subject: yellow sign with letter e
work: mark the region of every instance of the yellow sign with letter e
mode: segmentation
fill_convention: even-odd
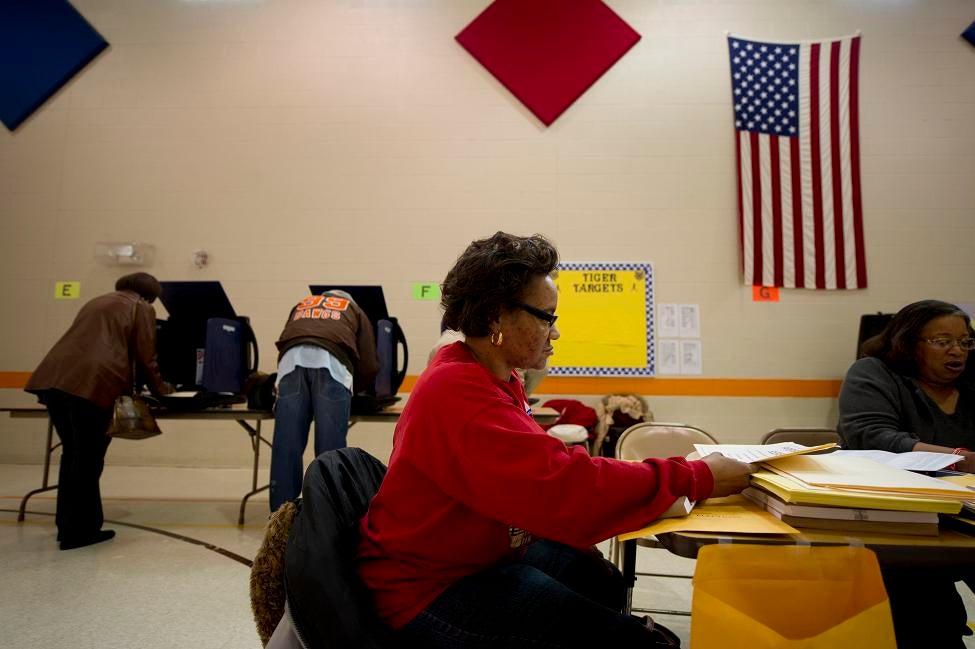
[[[80,296],[80,282],[74,281],[60,281],[55,283],[55,299],[78,299]]]

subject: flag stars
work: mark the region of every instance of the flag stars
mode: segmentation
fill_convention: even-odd
[[[770,135],[795,133],[797,126],[795,121],[796,107],[797,70],[796,47],[729,39],[729,59],[731,63],[734,114],[736,118],[736,128]]]

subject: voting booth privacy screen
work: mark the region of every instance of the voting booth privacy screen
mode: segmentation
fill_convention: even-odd
[[[160,281],[162,289],[160,300],[169,315],[168,319],[157,321],[157,350],[160,373],[163,379],[182,391],[199,391],[242,394],[245,378],[257,368],[259,358],[256,339],[247,318],[236,314],[219,281]]]
[[[553,276],[559,295],[558,312],[560,337],[552,342],[556,353],[549,360],[549,374],[557,376],[653,376],[655,372],[654,344],[653,269],[648,262],[588,263],[561,263]]]
[[[874,314],[865,314],[861,316],[859,325],[855,359],[863,358],[862,346],[865,341],[872,337],[881,333],[887,325],[894,317],[893,313],[878,313]]]

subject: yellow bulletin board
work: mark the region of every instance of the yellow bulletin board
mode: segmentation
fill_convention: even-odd
[[[594,263],[561,263],[553,276],[559,292],[558,310],[560,338],[553,342],[555,353],[549,360],[549,374],[563,376],[654,376],[653,317],[653,276],[651,264],[618,262]]]

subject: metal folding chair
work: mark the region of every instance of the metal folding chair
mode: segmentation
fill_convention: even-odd
[[[616,459],[634,460],[638,461],[648,457],[658,457],[662,458],[687,455],[695,451],[694,444],[717,444],[717,440],[707,432],[699,428],[681,423],[657,422],[642,422],[632,426],[622,433],[617,443],[616,450]],[[610,559],[622,568],[623,556],[621,544],[614,538],[610,540]],[[690,579],[691,575],[645,572],[635,572],[635,577],[654,577]],[[664,609],[631,608],[632,611],[676,615],[690,615],[690,611],[681,611]],[[663,548],[654,538],[636,540],[637,547]]]
[[[764,435],[761,441],[762,444],[769,444],[785,442],[793,442],[807,446],[815,446],[833,442],[840,443],[840,438],[835,429],[815,427],[782,427],[773,429]]]

